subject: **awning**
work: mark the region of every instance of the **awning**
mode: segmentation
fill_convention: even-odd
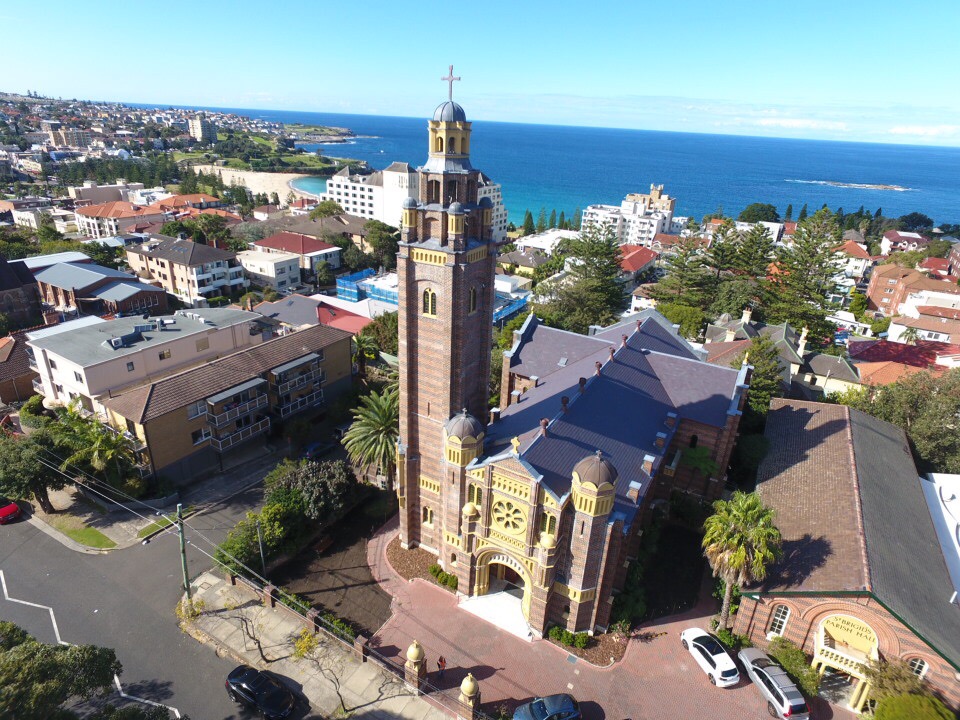
[[[246,390],[255,388],[267,382],[261,378],[255,378],[241,384],[209,397],[206,400],[208,404],[215,405],[231,398],[235,395],[240,393]]]
[[[271,373],[277,375],[305,364],[315,359],[319,359],[319,355],[316,353],[310,353],[297,359],[277,367],[271,369]]]

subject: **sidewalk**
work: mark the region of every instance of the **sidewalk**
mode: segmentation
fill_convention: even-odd
[[[202,614],[184,628],[198,641],[216,646],[218,654],[232,658],[238,662],[264,669],[281,676],[310,703],[309,717],[335,717],[348,715],[379,720],[446,720],[450,716],[423,696],[417,697],[401,678],[371,661],[361,662],[352,650],[320,633],[316,636],[320,643],[312,658],[297,660],[293,655],[295,640],[305,625],[283,607],[265,608],[251,589],[241,585],[234,586],[216,574],[208,572],[194,579],[194,599],[204,601]]]

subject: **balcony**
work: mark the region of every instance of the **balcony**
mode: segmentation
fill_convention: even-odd
[[[35,378],[32,382],[32,386],[35,392],[42,395],[43,393],[43,384],[40,378]]]
[[[218,428],[224,427],[225,425],[253,412],[258,409],[266,407],[268,399],[266,394],[261,394],[251,400],[236,405],[225,411],[218,414],[213,414],[208,408],[208,423],[212,426]]]
[[[317,406],[322,404],[324,399],[322,390],[317,390],[278,407],[280,417],[284,419],[296,413],[311,407]]]
[[[260,421],[224,437],[210,437],[210,443],[214,450],[221,453],[256,436],[265,432],[270,428],[270,418],[266,418]]]
[[[141,452],[147,448],[145,441],[135,434],[127,430],[120,430],[110,424],[103,415],[97,414],[97,417],[101,422],[104,428],[116,435],[122,436],[127,442],[132,451],[137,452]]]
[[[307,371],[292,379],[282,383],[277,384],[271,383],[271,387],[277,394],[281,396],[304,386],[310,382],[314,381],[321,383],[325,381],[325,372],[322,368],[314,367]]]

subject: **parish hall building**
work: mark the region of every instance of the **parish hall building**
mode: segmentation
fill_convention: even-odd
[[[470,163],[471,127],[461,106],[451,100],[440,105],[428,123],[428,161],[419,171],[418,197],[404,200],[398,266],[399,284],[400,432],[397,463],[402,547],[420,547],[436,554],[440,565],[457,576],[459,591],[470,596],[504,595],[527,635],[541,635],[554,623],[575,631],[593,631],[609,625],[613,594],[622,584],[649,507],[678,489],[709,499],[719,497],[745,399],[750,370],[712,366],[679,336],[676,328],[653,310],[585,336],[546,327],[531,315],[504,356],[503,389],[499,410],[487,411],[496,252],[491,201],[478,193],[483,177]]]

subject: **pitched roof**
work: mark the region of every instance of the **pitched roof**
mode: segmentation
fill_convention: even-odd
[[[861,384],[873,386],[883,386],[892,384],[906,377],[922,372],[943,372],[947,369],[934,367],[928,369],[891,361],[882,361],[878,362],[865,362],[856,364],[856,368],[859,375]]]
[[[636,245],[625,244],[620,246],[621,258],[620,264],[622,269],[627,272],[633,273],[638,271],[645,267],[658,258],[659,254],[648,248]]]
[[[162,214],[163,210],[155,207],[143,207],[124,201],[113,201],[96,205],[92,205],[76,209],[75,213],[86,217],[99,218],[115,218],[136,217],[144,215],[151,215]]]
[[[530,252],[523,252],[516,250],[511,252],[502,254],[498,259],[498,264],[507,264],[516,265],[520,267],[535,268],[547,262],[549,258],[546,254],[538,250]]]
[[[960,332],[960,320],[949,318],[945,316],[922,316],[915,318],[907,316],[899,316],[892,319],[892,324],[896,324],[928,331],[946,333],[952,335]]]
[[[835,252],[844,254],[851,257],[870,260],[871,256],[863,247],[853,240],[848,240],[834,249]]]
[[[894,230],[889,230],[883,234],[883,237],[893,242],[906,243],[911,243],[924,244],[929,242],[929,238],[918,233]]]
[[[176,195],[157,201],[148,207],[165,210],[170,209],[178,209],[198,204],[220,203],[219,199],[210,195],[199,193],[194,194]]]
[[[25,338],[22,332],[16,332],[7,337],[0,340],[0,381],[10,380],[30,374],[37,374],[29,367],[30,359],[26,347]]]
[[[118,270],[87,263],[58,263],[34,273],[36,280],[45,284],[61,288],[75,290],[82,290],[105,278],[114,278],[136,282],[136,277]]]
[[[292,252],[301,255],[308,255],[312,253],[337,249],[337,246],[322,241],[312,236],[301,233],[283,231],[254,242],[256,246]]]
[[[388,167],[384,169],[384,172],[404,172],[409,173],[414,171],[408,163],[395,161],[396,162],[391,163]]]
[[[855,363],[893,361],[916,367],[924,368],[935,365],[938,355],[955,354],[960,353],[960,345],[934,341],[919,341],[915,344],[896,343],[885,340],[869,340],[865,341],[849,341],[848,346],[848,354]]]
[[[956,320],[960,320],[960,308],[954,307],[945,307],[929,305],[917,306],[917,312],[922,316],[946,318]]]
[[[294,327],[319,324],[317,311],[320,301],[300,294],[292,294],[286,297],[270,302],[262,302],[254,306],[254,310],[262,315],[275,319],[284,324]]]
[[[729,342],[713,342],[704,344],[704,348],[708,353],[706,360],[709,363],[731,366],[735,358],[741,353],[748,351],[753,341],[744,339],[745,340],[736,340]]]
[[[184,371],[148,384],[138,386],[115,396],[101,399],[102,403],[123,417],[138,423],[146,422],[233,387],[256,377],[275,367],[349,338],[349,333],[332,327],[319,325],[277,338],[213,361],[205,365]]]
[[[163,259],[175,264],[190,266],[202,265],[211,262],[236,259],[235,253],[192,241],[162,236],[154,236],[146,244],[127,247],[127,252]]]
[[[949,261],[945,258],[927,257],[920,264],[920,268],[934,271],[946,274],[949,272]]]
[[[775,522],[783,537],[783,556],[757,590],[764,592],[869,592],[954,665],[960,668],[960,615],[949,601],[953,586],[905,434],[900,428],[844,406],[791,400],[773,399],[765,433],[771,448],[758,473],[758,490],[765,504],[777,511]]]
[[[8,263],[6,259],[0,256],[0,291],[12,290],[21,288],[25,285],[32,285],[35,281],[34,277],[27,267],[21,262]]]
[[[820,377],[828,377],[851,383],[858,384],[860,379],[854,366],[845,358],[824,353],[814,353],[806,356],[803,368]]]

